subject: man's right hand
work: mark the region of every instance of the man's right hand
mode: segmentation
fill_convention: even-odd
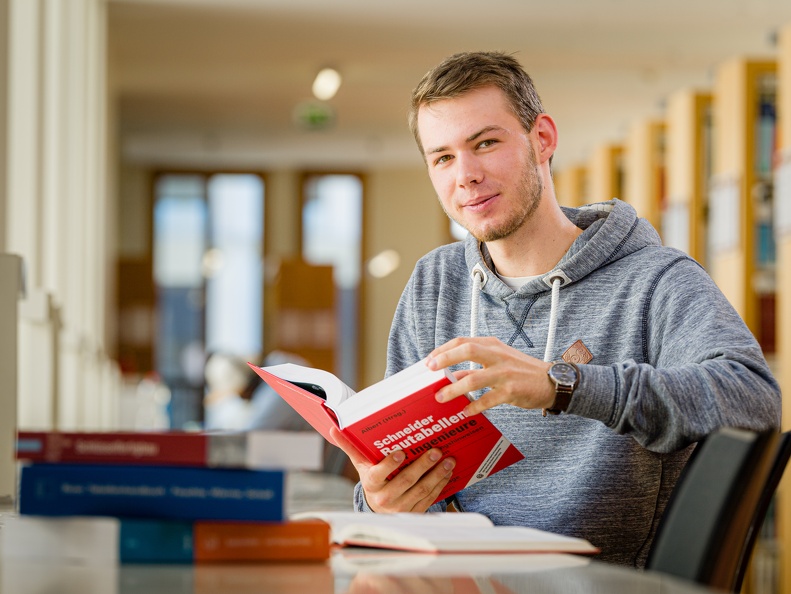
[[[406,467],[390,480],[386,478],[400,466],[406,457],[402,450],[398,450],[390,454],[377,464],[371,464],[337,428],[331,428],[330,433],[337,446],[347,454],[358,473],[368,506],[377,513],[412,512],[424,512],[432,505],[451,478],[455,462],[454,458],[447,458],[439,462],[442,454],[440,450],[435,448],[426,452]]]

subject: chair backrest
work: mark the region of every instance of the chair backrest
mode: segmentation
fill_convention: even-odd
[[[791,453],[791,439],[788,433],[783,434],[773,431],[761,433],[729,428],[715,432],[698,444],[681,476],[669,502],[652,547],[646,568],[671,574],[726,591],[739,592],[755,541]]]

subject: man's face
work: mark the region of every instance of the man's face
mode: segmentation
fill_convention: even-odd
[[[534,134],[526,132],[509,107],[503,92],[494,87],[484,87],[457,98],[438,101],[421,107],[418,114],[418,129],[424,149],[430,178],[445,212],[480,241],[490,242],[505,238],[517,231],[537,208],[544,188],[532,144]]]

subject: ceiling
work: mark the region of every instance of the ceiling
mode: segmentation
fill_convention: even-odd
[[[630,124],[644,117],[661,117],[667,96],[683,87],[711,88],[718,65],[736,56],[774,57],[777,32],[791,23],[791,0],[594,0],[456,0],[449,2],[394,0],[108,0],[109,76],[118,116],[122,153],[128,161],[164,165],[367,169],[422,164],[405,123],[410,90],[427,70],[451,53],[468,50],[500,50],[515,53],[536,82],[547,111],[554,116],[560,130],[560,145],[554,161],[557,168],[585,161],[599,142],[624,139]],[[310,99],[312,78],[325,64],[334,66],[343,74],[343,85],[329,104],[335,115],[334,124],[324,130],[306,130],[295,123],[293,113],[298,103]]]

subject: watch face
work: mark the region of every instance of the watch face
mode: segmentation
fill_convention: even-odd
[[[550,368],[549,373],[553,379],[564,385],[574,385],[577,380],[577,373],[574,367],[566,363],[556,363]]]

